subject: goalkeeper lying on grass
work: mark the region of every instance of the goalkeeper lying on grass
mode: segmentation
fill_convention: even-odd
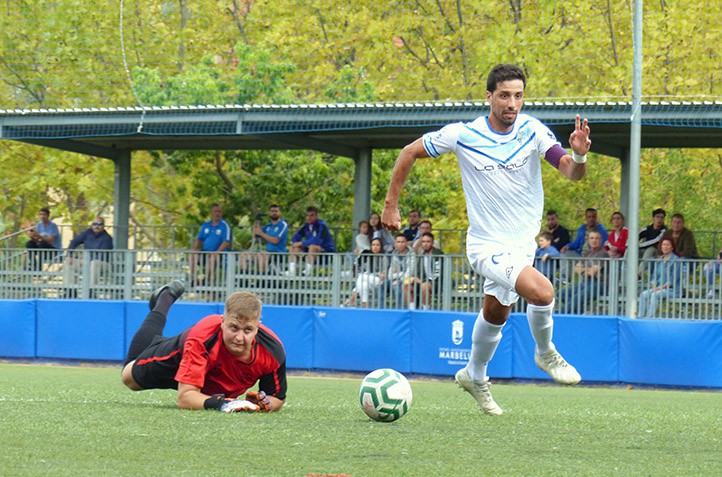
[[[150,298],[150,312],[132,339],[122,372],[122,382],[130,389],[136,391],[148,389],[178,389],[178,407],[182,409],[213,409],[225,412],[269,412],[281,410],[286,394],[286,357],[282,343],[272,331],[260,323],[261,301],[251,292],[234,292],[226,301],[223,315],[209,315],[176,337],[166,338],[162,336],[170,306],[185,292],[183,282],[173,281],[156,290]],[[258,381],[260,390],[242,395]]]

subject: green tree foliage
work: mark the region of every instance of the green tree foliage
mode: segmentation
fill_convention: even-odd
[[[0,109],[183,105],[452,100],[484,100],[488,68],[501,61],[521,64],[528,76],[527,98],[558,100],[631,100],[633,0],[574,2],[399,0],[339,4],[332,0],[258,2],[254,0],[57,0],[50,2],[7,0],[0,3]],[[213,151],[212,144],[207,152],[134,152],[131,221],[136,224],[196,224],[207,217],[210,203],[223,201],[229,222],[243,224],[273,201],[282,205],[291,223],[300,224],[305,206],[313,201],[332,225],[351,226],[354,161],[306,151]],[[721,3],[695,0],[688,2],[644,2],[644,98],[719,98],[722,94]],[[98,210],[107,210],[112,200],[112,162],[3,141],[0,151],[3,224],[15,230],[41,206],[49,204],[68,221],[84,222]],[[645,224],[651,209],[658,206],[685,213],[689,226],[698,230],[722,230],[722,215],[709,212],[719,208],[720,153],[707,150],[643,150],[640,216]],[[546,207],[557,209],[568,226],[579,223],[585,206],[597,206],[604,221],[620,205],[619,160],[592,154],[588,178],[576,184],[566,180],[550,167],[545,167]],[[465,227],[464,201],[453,156],[418,161],[402,197],[402,209],[418,208],[439,227]],[[398,151],[374,151],[372,209],[381,210],[388,180]]]

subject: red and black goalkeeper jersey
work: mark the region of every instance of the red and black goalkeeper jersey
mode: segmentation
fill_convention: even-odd
[[[284,349],[280,339],[268,328],[260,323],[257,335],[252,345],[251,357],[248,362],[244,362],[231,354],[223,344],[221,324],[223,320],[223,315],[211,315],[204,318],[180,335],[179,346],[182,350],[179,366],[175,376],[175,381],[199,387],[204,394],[210,395],[222,393],[229,397],[239,397],[259,380],[259,389],[270,395],[282,400],[286,398],[286,358]]]

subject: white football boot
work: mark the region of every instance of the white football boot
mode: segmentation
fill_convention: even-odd
[[[476,382],[471,379],[466,368],[463,368],[456,373],[455,378],[457,385],[465,391],[471,394],[474,398],[483,412],[490,415],[502,415],[503,411],[494,400],[491,393],[491,384],[488,378],[483,382]]]
[[[581,380],[581,376],[574,367],[567,363],[563,357],[554,349],[540,355],[535,352],[535,362],[539,368],[549,374],[551,378],[559,384],[572,385],[579,383]]]

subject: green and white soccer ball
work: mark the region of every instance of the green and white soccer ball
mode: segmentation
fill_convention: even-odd
[[[408,412],[412,403],[412,389],[406,378],[400,373],[392,369],[385,368],[373,371],[364,378],[361,384],[359,392],[359,399],[362,409],[367,416],[376,421],[390,422],[399,419]]]

